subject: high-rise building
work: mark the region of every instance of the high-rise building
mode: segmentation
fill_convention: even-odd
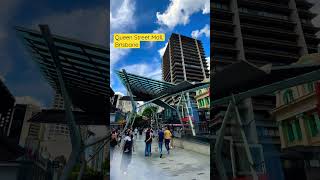
[[[5,85],[1,79],[0,80],[0,136],[7,136],[10,128],[12,114],[15,102],[15,100],[13,96]]]
[[[34,115],[39,112],[40,112],[40,107],[36,105],[32,104],[16,104],[14,108],[14,112],[11,125],[9,134],[9,138],[14,139],[15,139],[16,143],[23,147],[27,146],[27,139],[30,139],[39,140],[39,139],[41,135],[40,133],[41,129],[41,125],[40,123],[36,123],[28,122],[29,119]]]
[[[51,139],[58,135],[61,136],[62,136],[67,139],[69,138],[69,129],[67,125],[65,124],[48,124],[47,127],[47,138],[50,139]],[[64,109],[64,103],[63,98],[60,94],[56,93],[54,97],[53,105],[53,109]]]
[[[55,109],[64,109],[64,103],[63,98],[60,94],[56,93],[55,93],[53,105],[54,110]]]
[[[111,104],[118,109],[120,109],[121,105],[121,101],[120,100],[123,96],[121,94],[117,93],[115,93],[113,97],[111,99]]]
[[[173,33],[169,39],[166,49],[163,56],[162,67],[162,80],[176,84],[183,81],[196,82],[200,82],[209,77],[209,72],[207,63],[205,59],[205,55],[204,50],[202,44],[200,40],[195,39],[178,34]]]
[[[228,0],[224,1],[218,0],[212,0],[211,3],[211,49],[212,55],[210,69],[212,75],[226,66],[241,60],[247,61],[259,67],[271,63],[275,66],[284,65],[288,65],[295,62],[303,55],[317,52],[317,47],[320,41],[315,35],[320,29],[313,26],[310,20],[316,16],[308,10],[314,5],[305,0]],[[275,106],[276,99],[274,95],[264,95],[257,97],[253,97],[246,100],[245,103],[252,112],[252,117],[253,121],[250,121],[250,132],[248,138],[250,143],[261,144],[263,148],[266,170],[271,179],[281,179],[281,172],[276,170],[282,168],[278,165],[280,146],[279,132],[275,120],[270,116],[270,112]],[[211,119],[217,120],[223,118],[220,113],[225,111],[226,107],[214,107],[211,112]],[[226,133],[230,135],[237,133],[230,128]],[[214,123],[217,131],[220,128],[220,123]],[[211,84],[211,89],[215,86]]]
[[[308,10],[314,5],[305,0],[228,0],[224,1],[214,0],[211,3],[211,27],[212,25],[211,37],[213,40],[211,46],[213,59],[211,69],[212,72],[218,70],[227,65],[240,60],[245,60],[259,66],[271,63],[274,65],[284,65],[294,63],[303,55],[317,52],[317,46],[319,42],[315,35],[320,30],[312,25],[311,19],[317,16]]]

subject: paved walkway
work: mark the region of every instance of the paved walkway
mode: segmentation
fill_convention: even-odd
[[[135,143],[135,152],[133,152],[131,161],[128,166],[126,173],[120,170],[121,162],[126,159],[120,151],[120,148],[116,149],[114,153],[113,159],[111,163],[111,173],[110,171],[111,180],[179,180],[210,180],[210,157],[208,156],[189,151],[179,148],[175,148],[170,151],[170,155],[168,155],[163,144],[163,157],[161,158],[159,157],[159,153],[157,150],[157,144],[156,139],[153,140],[152,147],[152,157],[145,157],[144,152],[145,144],[143,140],[138,138]]]

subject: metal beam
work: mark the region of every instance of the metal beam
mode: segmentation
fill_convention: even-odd
[[[316,71],[311,72],[298,76],[281,81],[257,88],[244,92],[239,93],[234,95],[234,97],[237,102],[250,97],[255,96],[273,93],[274,92],[295,86],[318,80],[320,79],[320,70],[316,70]],[[217,100],[215,100],[210,103],[212,107],[216,105],[220,105],[225,104],[232,100],[232,96],[228,96]]]
[[[120,133],[123,134],[126,129],[129,125],[132,117],[133,115],[133,124],[134,122],[135,116],[137,109],[134,98],[133,99],[133,95],[131,89],[130,84],[127,73],[126,72],[123,68],[122,71],[123,73],[125,78],[125,85],[127,89],[131,100],[132,108],[132,113],[130,113],[129,118],[127,120],[126,125],[122,132]]]
[[[41,32],[42,35],[44,39],[47,44],[50,54],[56,66],[57,73],[62,96],[63,96],[66,113],[66,120],[69,127],[72,147],[72,151],[69,157],[69,159],[66,165],[63,170],[63,172],[61,176],[61,180],[67,180],[74,166],[79,158],[81,150],[81,137],[80,132],[77,126],[76,125],[74,117],[72,110],[72,103],[69,95],[66,88],[63,77],[61,61],[58,55],[58,51],[54,44],[54,41],[52,36],[48,25],[39,25]]]
[[[230,101],[221,126],[215,143],[214,149],[214,153],[215,161],[220,177],[221,180],[228,180],[228,179],[225,168],[222,162],[223,162],[222,156],[221,153],[224,137],[226,127],[228,119],[228,118],[230,115],[231,108],[233,108],[232,102]]]
[[[190,92],[195,91],[199,89],[201,89],[209,87],[210,83],[209,85],[210,81],[209,83],[205,84],[204,85],[192,88],[176,93],[170,94],[165,94],[153,99],[149,101],[145,102],[145,104],[152,103],[157,100],[165,98],[170,96],[174,96],[181,95],[181,94]]]
[[[246,135],[243,128],[243,125],[238,108],[235,99],[233,95],[233,101],[234,109],[236,113],[236,118],[240,126],[240,130],[241,136],[243,140],[246,153],[246,155],[250,165],[250,170],[253,177],[253,180],[258,180],[258,177],[254,167],[254,164],[251,151],[250,150]]]

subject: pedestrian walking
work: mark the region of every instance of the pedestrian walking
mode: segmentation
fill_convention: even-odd
[[[139,139],[141,139],[143,132],[143,128],[140,127],[139,130]]]
[[[150,128],[150,131],[151,141],[154,137],[154,132],[152,128]],[[152,140],[151,142],[149,151],[150,153],[150,157],[152,154]]]
[[[132,142],[132,150],[134,153],[134,149],[135,145],[134,147],[135,143],[135,138],[131,129],[129,131]]]
[[[135,139],[137,139],[138,135],[138,131],[137,126],[134,130]]]
[[[175,134],[174,127],[172,127],[171,131],[170,129],[171,134],[170,147],[172,150],[174,147],[174,142]]]
[[[111,133],[110,149],[110,157],[111,161],[113,158],[113,154],[115,147],[118,143],[117,138],[118,134],[117,136],[116,130],[113,129]]]
[[[159,147],[160,158],[162,158],[162,148],[164,137],[164,133],[162,129],[159,129],[158,134],[158,149]]]
[[[149,127],[146,132],[145,141],[146,144],[145,149],[145,156],[151,156],[151,151],[152,135],[151,130]]]
[[[166,127],[166,131],[165,129],[164,134],[165,146],[167,150],[167,154],[170,154],[170,142],[172,135],[168,127]]]
[[[121,165],[121,169],[123,172],[123,174],[127,174],[128,167],[131,162],[132,156],[132,139],[130,134],[130,130],[127,130],[125,134],[124,143],[123,153],[122,158]]]

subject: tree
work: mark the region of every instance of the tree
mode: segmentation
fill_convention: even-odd
[[[133,128],[138,127],[147,127],[149,123],[148,121],[143,119],[142,116],[138,115],[136,115],[133,126]]]
[[[145,108],[142,114],[142,116],[144,116],[150,118],[152,117],[153,113],[157,112],[157,107],[153,106]]]

